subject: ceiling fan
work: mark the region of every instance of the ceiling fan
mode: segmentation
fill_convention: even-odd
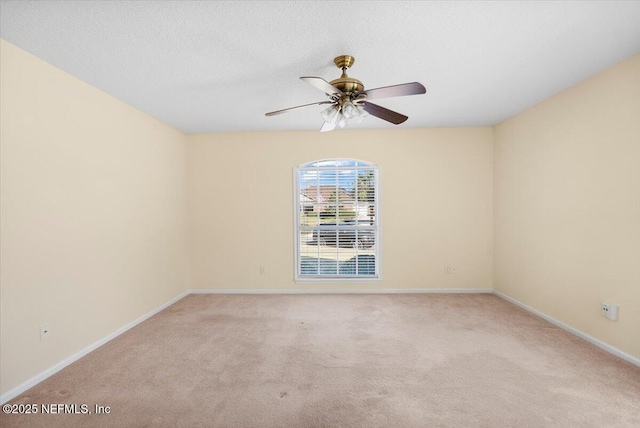
[[[354,64],[355,58],[349,55],[342,55],[335,58],[334,62],[338,68],[342,70],[342,74],[340,78],[328,82],[320,77],[300,77],[300,79],[323,91],[330,100],[302,105],[266,113],[266,116],[273,116],[304,107],[316,105],[331,104],[321,114],[324,122],[320,130],[322,132],[332,131],[337,127],[342,128],[346,126],[348,120],[354,119],[360,121],[366,116],[371,115],[396,125],[403,123],[408,117],[368,101],[372,99],[377,99],[422,94],[426,93],[426,89],[421,83],[414,82],[366,90],[359,80],[347,76],[346,70]]]

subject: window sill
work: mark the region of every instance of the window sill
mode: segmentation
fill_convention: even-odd
[[[348,282],[353,283],[380,282],[381,280],[380,276],[370,277],[327,277],[309,278],[305,277],[301,278],[294,278],[294,283],[310,283],[317,284],[322,283],[331,284]]]

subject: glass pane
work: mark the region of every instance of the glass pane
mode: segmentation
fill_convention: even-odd
[[[299,218],[299,225],[303,226],[314,225],[318,224],[319,220],[319,207],[317,199],[317,191],[314,186],[318,179],[319,174],[318,171],[298,171],[298,182],[300,187],[298,212]]]
[[[355,203],[355,185],[356,171],[347,169],[345,170],[339,170],[338,172],[336,185],[339,190],[337,201],[338,204],[337,209],[337,221],[340,223],[356,218]]]
[[[371,229],[344,228],[336,225],[320,225],[316,230],[300,232],[300,274],[307,275],[375,275],[375,231]]]
[[[371,204],[375,202],[375,172],[372,170],[362,170],[358,171],[357,180],[357,200],[362,203],[367,203]]]

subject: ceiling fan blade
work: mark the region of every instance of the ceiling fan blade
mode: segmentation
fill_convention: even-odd
[[[334,130],[336,127],[336,123],[334,122],[328,123],[330,122],[324,122],[321,128],[320,127],[320,132],[328,132]]]
[[[342,95],[343,93],[342,91],[334,87],[330,83],[323,79],[319,77],[300,77],[300,79],[323,91],[328,95],[337,94]]]
[[[370,114],[384,120],[396,125],[400,124],[406,121],[408,117],[399,113],[393,111],[380,106],[375,104],[370,103],[366,101],[363,101],[358,104],[363,106],[364,110]]]
[[[413,95],[422,94],[426,93],[426,88],[421,84],[417,82],[408,83],[384,87],[366,90],[361,93],[366,94],[366,99],[377,99],[393,97]]]
[[[285,113],[289,111],[297,109],[315,105],[330,104],[332,104],[332,101],[321,101],[323,102],[319,102],[307,104],[289,108],[284,109],[266,113],[265,115],[268,116],[274,116],[280,114]]]

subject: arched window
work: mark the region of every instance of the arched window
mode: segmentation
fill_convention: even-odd
[[[295,168],[295,186],[296,280],[375,279],[379,278],[379,259],[378,255],[379,229],[378,169],[377,165],[367,162],[349,159],[329,159],[306,163]]]

